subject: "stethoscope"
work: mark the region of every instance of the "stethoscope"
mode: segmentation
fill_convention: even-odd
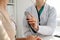
[[[38,33],[33,29],[29,23],[27,24],[29,25],[31,30],[36,34]],[[36,2],[33,0],[30,1],[34,4]]]

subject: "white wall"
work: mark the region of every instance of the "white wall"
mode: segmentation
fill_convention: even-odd
[[[18,16],[16,16],[17,28],[17,37],[22,37],[23,35],[21,34],[23,34],[22,30],[23,26],[22,19],[23,21],[23,15],[26,8],[32,4],[30,0],[17,0],[17,4],[16,2],[17,6],[16,4],[17,8],[16,6],[17,10],[16,8],[17,13],[15,14]],[[29,4],[29,5],[28,6],[28,4]]]

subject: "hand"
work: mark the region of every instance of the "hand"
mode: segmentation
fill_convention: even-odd
[[[29,36],[25,39],[28,40],[41,40],[41,38],[39,37],[33,36]]]
[[[25,38],[16,38],[16,40],[41,40],[41,38],[36,36],[28,36]]]
[[[38,30],[37,19],[30,14],[27,16],[27,20],[28,22],[35,31],[37,31]]]
[[[36,40],[40,40],[42,39],[38,36],[37,38],[36,36]]]

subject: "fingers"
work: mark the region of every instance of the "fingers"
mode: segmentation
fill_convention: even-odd
[[[37,22],[34,20],[26,20],[29,22]]]
[[[30,25],[34,27],[36,23],[36,20],[34,19],[29,19],[27,20]]]
[[[27,40],[36,40],[35,36],[34,36],[30,35],[32,36],[27,36]]]
[[[37,40],[43,40],[38,36],[34,36],[30,35],[32,36],[26,36],[29,38],[27,39],[34,40],[32,39]]]
[[[38,36],[37,38],[36,36],[36,40],[40,40],[42,39]]]
[[[33,25],[37,22],[36,21],[32,20],[27,20],[29,24]]]
[[[33,27],[34,27],[35,23],[36,22],[27,22]]]
[[[33,19],[29,19],[27,20],[29,24],[33,25],[37,22]]]

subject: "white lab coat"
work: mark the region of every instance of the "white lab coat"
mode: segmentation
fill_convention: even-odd
[[[26,20],[26,16],[24,16],[23,21],[23,27],[24,25],[23,30],[24,34],[23,32],[24,36],[33,35],[37,35],[41,37],[41,35],[44,36],[48,36],[52,35],[55,29],[56,25],[56,12],[55,8],[50,6],[47,4],[45,4],[44,7],[44,9],[40,17],[40,24],[42,25],[39,25],[39,31],[38,29],[37,33],[34,33],[29,26]],[[26,12],[27,12],[31,13],[38,21],[38,15],[36,10],[35,5],[30,6],[32,7],[27,8]],[[37,25],[39,23],[37,20]]]

